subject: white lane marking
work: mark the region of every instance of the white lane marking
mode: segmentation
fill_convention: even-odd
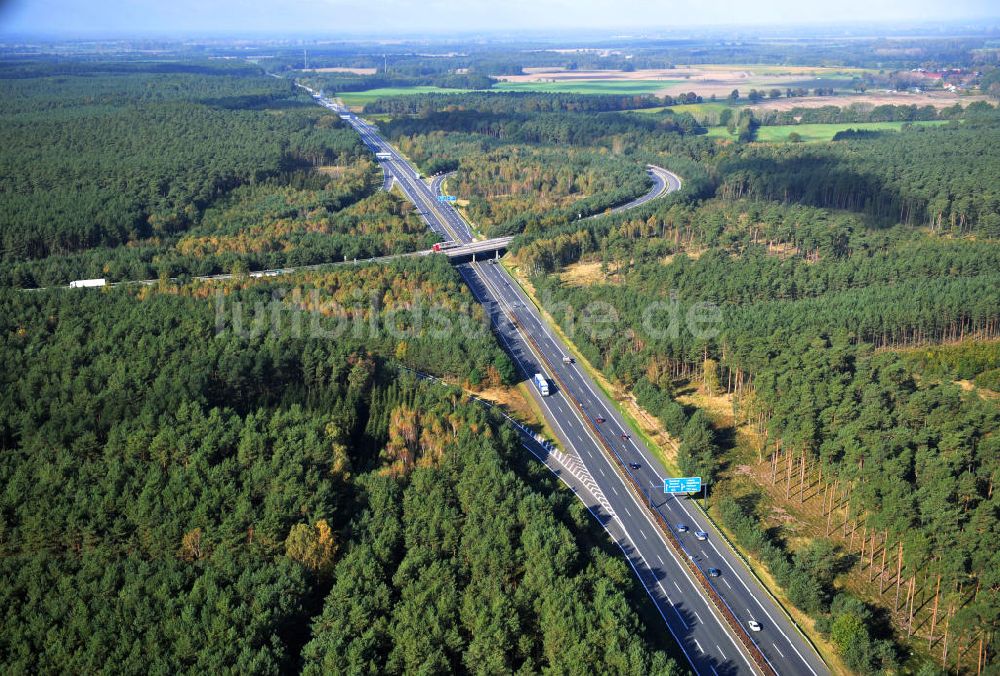
[[[667,628],[684,654],[695,673],[698,676],[698,672],[693,659],[688,652],[683,643],[674,631],[670,624],[667,620],[666,615],[663,611],[660,604],[645,583],[631,559],[626,553],[624,548],[612,534],[606,523],[602,522],[602,526],[605,530],[610,538],[618,545],[630,566],[654,604],[657,610],[661,615]],[[671,602],[671,606],[675,611],[687,630],[688,628]],[[623,529],[624,536],[630,540],[628,533]],[[665,590],[663,590],[662,584],[658,582],[660,589],[666,594]],[[588,507],[595,519],[597,515]],[[637,549],[632,542],[633,548]],[[669,602],[669,596],[667,596]],[[621,525],[620,519],[619,524]]]
[[[725,654],[722,650],[721,647],[716,644],[716,647],[718,651],[722,656],[724,660],[728,660],[727,656]]]
[[[699,622],[699,623],[704,624],[704,623],[697,611],[694,611],[694,613]]]
[[[783,658],[785,657],[780,648],[778,648],[777,644],[772,642],[772,644],[781,656]]]
[[[737,579],[779,632],[786,640],[794,651],[813,675],[813,676],[819,676],[781,627],[774,619],[765,607],[734,568],[727,557],[723,556],[712,540],[708,543],[735,575]],[[683,510],[690,516],[690,514],[684,505],[682,501],[677,501]]]
[[[657,558],[659,561],[661,565],[666,565],[662,558],[659,554],[657,554]]]
[[[719,676],[719,675],[714,666],[710,665],[709,665],[712,672],[714,676]]]
[[[744,651],[718,613],[710,604],[709,600],[704,596],[697,583],[685,565],[669,546],[664,536],[650,514],[645,509],[644,503],[640,503],[638,498],[629,491],[626,492],[628,496],[636,506],[640,508],[642,515],[659,536],[661,542],[669,554],[677,563],[686,580],[691,584],[695,591],[693,598],[704,603],[718,623],[720,628],[733,645],[737,652],[753,672],[754,668],[749,654]],[[594,436],[590,429],[584,429],[598,447],[598,457],[603,457],[600,448],[600,443]],[[623,507],[630,518],[633,518],[627,507]],[[616,514],[618,519],[624,530],[624,525]],[[605,462],[610,462],[605,458]]]
[[[639,531],[642,536],[644,540],[648,540],[648,536],[645,533],[640,527],[639,530]]]
[[[723,581],[726,585],[728,587],[731,589],[732,589],[732,587],[728,581],[729,580],[723,579]]]
[[[697,639],[694,639],[694,641],[699,651],[700,652],[704,654],[704,651],[700,645],[700,644]]]
[[[673,580],[672,582],[679,592],[683,594],[683,593],[676,581],[677,580]]]
[[[620,497],[616,487],[612,485],[612,491],[613,491],[615,495]]]
[[[591,386],[587,378],[581,378],[584,385],[590,392],[594,397],[596,401],[602,404],[601,410],[606,411],[608,407],[603,406],[604,402],[597,394]],[[543,335],[548,338],[553,344],[555,343],[554,339],[550,336],[546,326],[544,326],[539,322],[536,319],[532,313],[527,314],[531,319],[537,323],[542,330]],[[695,525],[697,526],[699,530],[703,530],[697,523],[688,511],[684,505],[678,502],[682,508]],[[784,633],[779,626],[779,632],[781,632],[783,636],[785,636],[786,640],[789,640],[790,646],[791,644],[794,650],[795,648],[797,655],[798,653],[801,659],[801,655],[795,647]],[[809,670],[816,676],[816,673],[803,658],[803,661],[806,665]],[[625,510],[631,520],[632,517],[631,513],[626,506]],[[515,290],[514,294],[516,297],[520,297],[520,292]],[[675,587],[677,587],[678,591],[682,593],[679,586],[677,584],[675,580],[674,582]],[[602,467],[599,467],[599,470],[604,477],[606,478]],[[634,447],[639,450],[637,445],[634,440],[631,440]],[[764,610],[765,614],[768,614],[769,619],[773,622],[773,620],[767,612],[765,608]],[[760,601],[754,597],[755,601],[760,605]],[[710,543],[713,547],[715,550],[714,544]],[[643,514],[648,518],[649,519],[648,515]],[[730,568],[732,571],[732,567],[730,564]],[[746,585],[744,581],[744,587]],[[740,577],[737,575],[738,579]],[[746,590],[749,592],[749,589]],[[728,565],[728,560],[727,563]],[[751,594],[752,596],[752,591]],[[700,645],[699,648],[700,650]]]
[[[674,611],[682,625],[684,626],[685,630],[689,630],[690,626],[686,622],[683,617],[677,609],[672,600],[663,587],[662,583],[658,583],[658,585],[663,592],[667,599],[671,607]]]
[[[697,586],[694,581],[690,574],[679,561],[676,556],[673,557],[677,560],[680,565],[682,572],[686,577],[691,584],[697,588]],[[616,515],[616,519],[618,520],[621,527],[627,538],[631,541],[631,539],[628,533],[627,529],[625,529],[624,525],[621,521]],[[739,647],[736,643],[735,638],[726,631],[727,638],[729,638],[731,642],[735,645],[737,645],[737,649],[739,653]],[[650,516],[643,510],[643,515],[651,525],[655,525],[652,520]],[[705,599],[700,593],[700,591],[694,596],[699,599],[707,605],[707,601]],[[749,658],[741,652],[740,653],[743,658],[749,666],[751,664]],[[630,496],[635,504],[639,504],[637,499],[629,492],[629,498]],[[626,506],[625,510],[628,514],[631,519],[632,517],[631,513]],[[679,592],[684,593],[680,589],[675,580],[674,584],[677,588]],[[721,627],[725,628],[721,620],[717,617],[717,622],[718,620]],[[587,434],[593,438],[593,434],[588,430],[586,430]],[[522,333],[521,329],[522,328],[518,327],[517,333]],[[683,618],[681,618],[681,622],[687,627],[686,623],[683,620]],[[597,444],[599,449],[599,443],[596,438],[594,441]],[[600,466],[598,470],[604,474],[603,470]],[[678,617],[681,617],[679,613],[676,608],[674,608],[678,615]],[[665,539],[662,544],[666,545]],[[658,583],[661,588],[662,590],[662,584]],[[632,542],[634,548],[636,543]],[[532,352],[534,352],[533,348],[530,348]],[[661,540],[664,538],[661,534]],[[487,284],[488,287],[493,285]],[[557,426],[561,427],[557,422]],[[548,403],[543,400],[543,403]],[[673,555],[672,551],[669,552]],[[491,288],[490,291],[494,291]],[[604,462],[607,462],[606,458]],[[600,451],[597,452],[600,453]],[[631,559],[630,562],[631,565]],[[589,389],[589,384],[588,387]]]

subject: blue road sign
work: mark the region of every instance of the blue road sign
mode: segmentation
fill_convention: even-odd
[[[681,477],[677,478],[664,478],[664,492],[669,494],[672,493],[696,493],[701,491],[702,484],[701,477]]]
[[[440,195],[436,198],[441,202],[457,202],[457,196],[446,195]]]

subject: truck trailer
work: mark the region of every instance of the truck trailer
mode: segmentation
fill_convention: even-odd
[[[106,285],[106,278],[97,278],[95,279],[84,279],[71,281],[69,285],[72,288],[99,287],[102,287]]]
[[[541,396],[550,396],[550,389],[548,381],[541,372],[533,375],[533,381]]]

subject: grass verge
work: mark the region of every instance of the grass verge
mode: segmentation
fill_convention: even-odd
[[[793,622],[799,631],[820,655],[833,674],[847,676],[853,674],[844,664],[831,643],[822,637],[816,629],[814,620],[791,603],[785,592],[772,576],[766,565],[751,554],[736,541],[733,535],[713,514],[713,510],[707,509],[698,501],[692,501],[702,513],[724,537],[730,547],[743,562],[760,584]]]
[[[832,645],[817,633],[813,619],[793,606],[763,563],[753,557],[735,541],[732,535],[705,507],[699,499],[692,502],[723,536],[729,546],[744,563],[761,586],[772,598],[836,675],[846,675],[851,673],[836,654]],[[587,360],[538,301],[535,289],[529,280],[520,275],[517,267],[502,260],[502,264],[536,307],[543,318],[564,342],[579,364],[583,366],[629,424],[638,431],[648,447],[672,475],[677,476],[681,474],[676,462],[677,442],[672,442],[673,446],[669,455],[665,452],[663,445],[654,440],[638,422],[637,416],[650,416],[633,401],[623,403],[619,390]]]
[[[539,302],[533,285],[519,273],[518,268],[501,259],[501,263],[535,306],[543,318],[566,345],[578,364],[584,368],[630,426],[637,431],[644,442],[671,475],[679,477],[680,473],[676,457],[677,443],[668,436],[665,431],[656,429],[655,419],[640,408],[634,400],[625,399],[615,386],[597,369],[589,362]],[[646,418],[646,424],[640,424],[639,418]],[[660,441],[653,438],[653,434],[663,437]],[[663,447],[668,446],[669,451]]]

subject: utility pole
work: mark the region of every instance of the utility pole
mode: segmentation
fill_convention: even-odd
[[[304,58],[304,64],[303,68],[304,70],[308,70],[308,63],[307,50],[305,49],[303,50]]]

